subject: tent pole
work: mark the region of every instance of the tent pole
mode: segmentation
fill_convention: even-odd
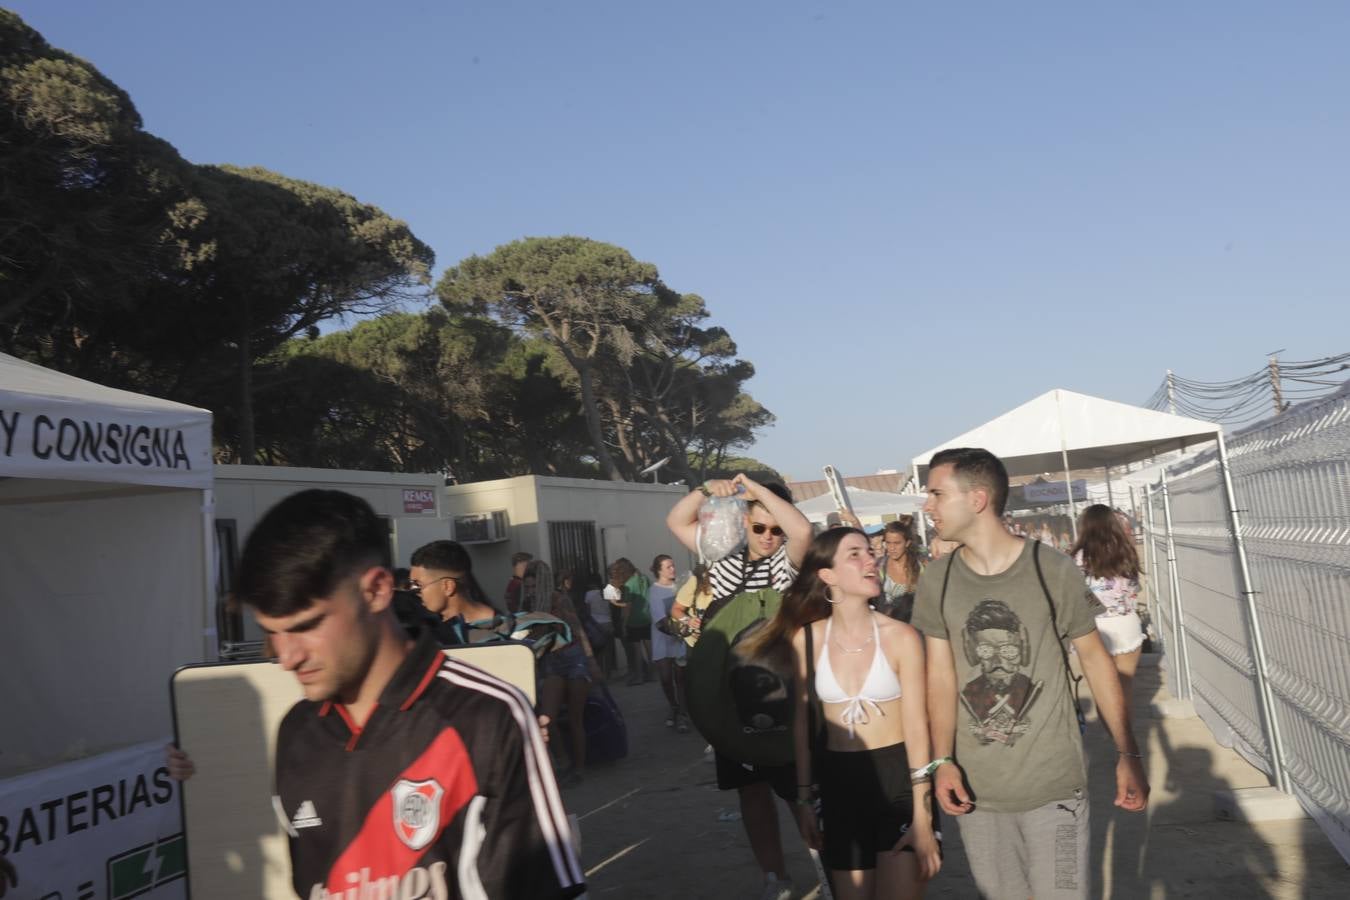
[[[1070,517],[1073,537],[1076,543],[1078,536],[1076,518],[1077,520],[1077,512],[1072,492],[1072,483],[1070,473],[1067,448],[1061,447],[1064,471],[1064,481],[1066,488],[1066,494]]]
[[[1183,605],[1180,596],[1174,536],[1170,507],[1170,498],[1165,467],[1162,472],[1161,485],[1163,504],[1169,584],[1170,606],[1169,614],[1176,637],[1179,663],[1178,674],[1178,697],[1183,700],[1192,698]]]
[[[219,659],[220,641],[217,608],[218,603],[216,578],[215,515],[214,489],[202,490],[202,508],[204,590],[206,622],[203,631],[205,649],[203,660],[215,661]]]
[[[1262,629],[1255,600],[1255,596],[1242,533],[1224,438],[1221,431],[1218,435],[1218,458],[1233,544],[1237,559],[1240,588],[1249,625],[1250,647],[1270,752],[1270,759],[1277,788],[1286,794],[1292,793],[1285,765],[1285,754],[1272,690],[1270,684]]]
[[[1112,489],[1111,479],[1110,464],[1103,466],[1104,470],[1107,492],[1108,506],[1114,510],[1115,508]]]
[[[1058,388],[1055,393],[1057,420],[1066,489],[1066,495],[1073,539],[1076,544],[1078,538],[1077,523],[1077,512],[1072,493],[1072,485],[1069,464],[1069,458],[1060,401],[1060,393]]]
[[[926,551],[929,547],[928,528],[926,515],[921,508],[915,515],[916,529],[920,539],[921,545]],[[914,483],[916,492],[923,493],[923,489],[919,479],[919,470],[918,466],[912,463],[912,479]]]

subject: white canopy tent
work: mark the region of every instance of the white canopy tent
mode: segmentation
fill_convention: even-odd
[[[211,412],[97,385],[0,354],[0,603],[0,666],[6,687],[0,703],[0,778],[170,734],[168,680],[178,665],[215,657],[214,622]]]
[[[925,497],[921,495],[895,493],[848,487],[847,492],[855,513],[861,519],[892,514],[910,514],[917,515],[925,501]],[[832,495],[828,492],[796,504],[797,508],[812,522],[824,523],[831,513],[838,512]]]
[[[1215,439],[1222,433],[1219,425],[1055,388],[976,428],[939,445],[913,458],[913,465],[920,484],[925,482],[929,458],[939,450],[960,447],[983,447],[1001,458],[1011,476],[1063,473],[1070,469],[1106,468],[1139,461]]]

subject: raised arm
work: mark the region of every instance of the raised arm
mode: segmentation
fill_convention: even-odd
[[[1142,757],[1132,731],[1129,712],[1113,660],[1103,644],[1096,629],[1072,641],[1089,686],[1100,717],[1112,737],[1118,754],[1116,770],[1117,792],[1114,804],[1128,811],[1141,811],[1145,808],[1150,790],[1142,765]]]
[[[678,502],[667,516],[667,526],[679,542],[691,551],[697,552],[697,528],[699,511],[707,496],[701,488],[696,488]]]
[[[750,499],[759,502],[784,531],[788,557],[794,568],[800,567],[814,535],[811,523],[794,505],[741,473],[731,482],[742,487]]]

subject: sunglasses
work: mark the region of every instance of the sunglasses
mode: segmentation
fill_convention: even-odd
[[[781,537],[785,534],[780,526],[770,526],[760,523],[752,523],[751,529],[755,535],[761,535],[768,531],[775,537]]]
[[[415,581],[409,583],[409,591],[415,593],[419,593],[425,588],[445,580],[449,580],[458,582],[458,579],[453,576],[443,576],[433,579],[425,584],[421,584]]]

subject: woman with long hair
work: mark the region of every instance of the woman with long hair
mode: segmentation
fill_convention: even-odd
[[[549,651],[541,658],[539,666],[539,713],[556,722],[564,700],[567,705],[571,767],[560,775],[560,785],[567,786],[580,782],[585,763],[586,733],[584,723],[584,711],[591,681],[602,677],[584,628],[568,594],[556,587],[549,565],[539,560],[533,560],[526,567],[522,582],[521,603],[522,613],[546,613],[566,622],[571,630],[572,641],[566,645]]]
[[[865,533],[845,526],[826,531],[812,540],[795,583],[784,593],[777,617],[747,640],[749,655],[789,642],[794,654],[797,703],[795,722],[798,827],[809,846],[821,850],[837,900],[869,900],[873,898],[919,898],[941,864],[935,805],[930,789],[930,747],[922,637],[914,628],[871,609],[882,582]],[[812,788],[818,782],[822,816],[817,823]],[[811,734],[812,720],[824,727]]]
[[[1078,523],[1078,539],[1069,552],[1083,571],[1090,588],[1106,610],[1096,618],[1097,629],[1116,666],[1126,701],[1130,700],[1132,684],[1145,638],[1137,610],[1141,568],[1135,545],[1113,510],[1104,504],[1094,504],[1083,510]]]
[[[913,609],[915,590],[922,570],[921,553],[915,529],[915,521],[913,515],[903,515],[886,524],[883,534],[885,555],[880,565],[882,580],[882,595],[879,601],[884,601],[885,612],[893,618],[909,623]]]

